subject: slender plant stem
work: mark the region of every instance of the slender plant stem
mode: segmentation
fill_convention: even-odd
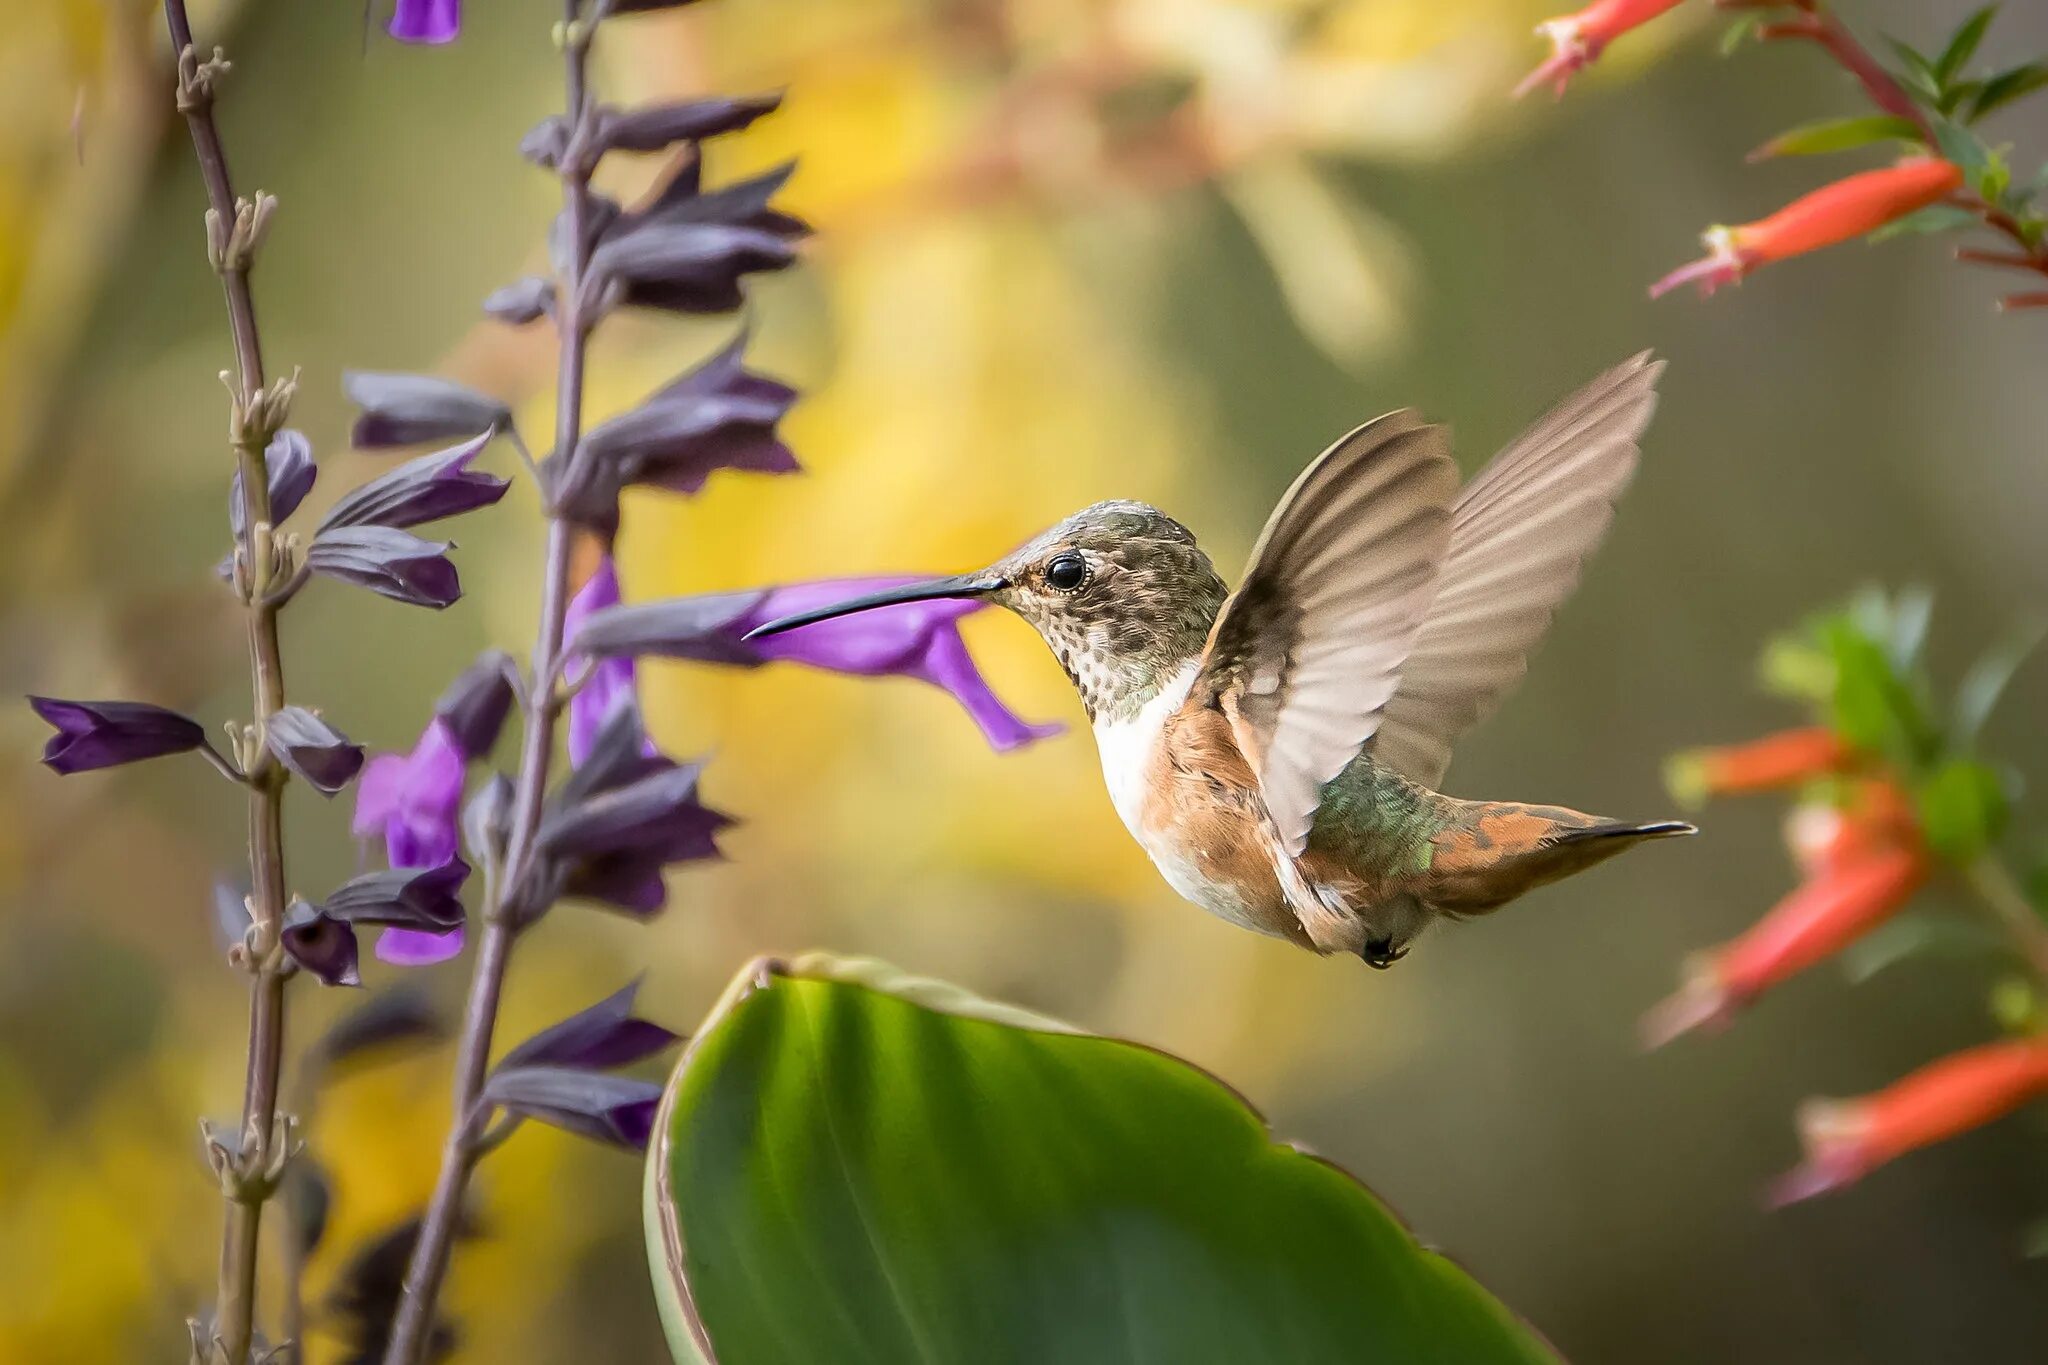
[[[494,1028],[521,907],[510,902],[525,882],[552,764],[556,714],[553,681],[561,671],[574,526],[551,510],[540,616],[529,682],[523,691],[523,742],[505,859],[489,900],[459,1041],[453,1093],[454,1109],[437,1179],[406,1274],[404,1290],[384,1360],[386,1365],[416,1365],[431,1335],[435,1306],[444,1280],[470,1174],[481,1157],[497,1145],[478,1104],[486,1080]],[[581,433],[587,331],[579,301],[588,258],[588,168],[564,164],[564,208],[572,251],[558,290],[561,340],[557,398],[556,461],[565,469]],[[588,29],[578,24],[578,0],[568,0],[564,49],[567,118],[572,129],[580,123],[587,98]]]
[[[279,947],[286,883],[282,825],[283,768],[274,763],[246,762],[253,932],[247,946],[252,982],[243,1115],[238,1148],[222,1181],[227,1200],[212,1337],[218,1354],[232,1365],[248,1360],[254,1336],[256,1284],[261,1218],[286,1152],[278,1118],[278,1091],[285,1036],[285,984],[289,971]],[[238,207],[222,141],[212,113],[214,75],[193,81],[197,58],[185,0],[163,0],[173,53],[180,63],[179,97],[218,232],[227,232],[237,222]],[[238,414],[252,413],[262,401],[266,381],[249,274],[250,249],[217,258],[236,359],[234,394]],[[241,553],[246,565],[268,556],[269,487],[264,434],[237,420],[236,455],[244,502]],[[260,728],[285,703],[285,682],[274,606],[252,597],[247,611],[248,643],[256,726]]]
[[[1984,854],[1962,870],[1965,880],[2012,941],[2015,949],[2028,965],[2039,986],[2048,989],[2048,921],[2044,921],[2007,867],[1993,855]]]

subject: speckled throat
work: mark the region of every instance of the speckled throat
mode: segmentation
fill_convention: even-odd
[[[1160,517],[1176,534],[1142,534],[1091,544],[1102,583],[1046,612],[1020,602],[1016,607],[1039,631],[1074,684],[1093,724],[1129,719],[1201,652],[1228,591],[1204,553],[1181,527]]]

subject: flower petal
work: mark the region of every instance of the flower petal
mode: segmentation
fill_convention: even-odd
[[[61,775],[104,768],[199,748],[205,744],[205,730],[187,717],[152,704],[122,701],[76,701],[31,695],[28,700],[33,711],[58,731],[46,742],[41,761]]]

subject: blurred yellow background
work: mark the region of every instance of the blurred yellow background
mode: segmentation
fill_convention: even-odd
[[[1232,573],[1285,482],[1334,433],[1403,403],[1454,423],[1468,470],[1569,388],[1644,345],[1672,361],[1638,486],[1520,693],[1463,746],[1449,789],[1654,818],[1662,753],[1778,722],[1749,680],[1763,634],[1868,578],[1936,588],[1935,660],[1949,667],[2043,601],[2048,473],[2039,395],[2048,335],[1923,240],[1844,249],[1774,270],[1710,303],[1643,296],[1708,222],[1756,217],[1831,169],[1740,157],[1789,122],[1857,109],[1831,68],[1796,50],[1716,60],[1704,4],[1619,44],[1559,109],[1503,93],[1541,55],[1532,0],[719,1],[608,32],[597,66],[606,99],[788,88],[785,110],[713,150],[714,178],[802,157],[788,203],[821,229],[805,266],[753,289],[754,363],[805,390],[787,430],[808,472],[792,479],[721,474],[700,498],[631,501],[619,563],[629,599],[841,574],[966,569],[1098,497],[1153,500],[1191,525]],[[1977,970],[1938,962],[1853,989],[1824,969],[1775,994],[1731,1033],[1637,1056],[1634,1017],[1674,982],[1679,956],[1750,921],[1788,879],[1766,807],[1711,811],[1705,838],[1629,859],[1436,938],[1385,975],[1243,934],[1176,901],[1114,819],[1077,704],[1029,629],[990,613],[967,632],[996,688],[1030,719],[1066,719],[1066,737],[999,757],[939,692],[778,667],[747,674],[656,664],[642,670],[655,734],[672,753],[709,753],[708,799],[740,817],[727,864],[685,870],[651,928],[568,906],[521,944],[501,1035],[511,1042],[645,970],[644,1012],[685,1030],[749,954],[817,946],[866,953],[1183,1054],[1231,1079],[1289,1135],[1348,1165],[1579,1362],[2028,1362],[2048,1355],[2048,1264],[2017,1255],[2019,1229],[2048,1206],[2039,1124],[2011,1123],[1914,1158],[1835,1199],[1767,1216],[1757,1191],[1794,1157],[1790,1107],[1808,1093],[1857,1093],[1987,1031]],[[11,692],[147,697],[216,721],[247,711],[238,625],[207,570],[225,546],[221,306],[201,253],[201,191],[169,100],[161,30],[138,0],[17,0],[0,53],[0,660]],[[210,1290],[218,1218],[194,1124],[236,1103],[244,1039],[241,987],[213,944],[208,885],[239,861],[240,803],[195,762],[60,780],[32,763],[40,727],[11,707],[0,852],[0,1360],[167,1359]],[[198,6],[196,27],[236,61],[220,112],[239,186],[283,201],[255,283],[272,366],[304,368],[295,419],[322,457],[319,506],[376,466],[346,451],[341,368],[440,368],[519,400],[522,429],[546,431],[551,340],[482,323],[475,301],[537,263],[555,188],[511,148],[560,99],[543,0],[474,3],[456,47],[422,51],[363,36],[357,5]],[[548,1132],[527,1130],[489,1162],[449,1296],[469,1360],[662,1359],[640,1246],[635,1163]],[[378,749],[409,745],[441,683],[483,646],[528,647],[538,571],[535,502],[525,485],[455,531],[467,598],[441,617],[319,585],[285,621],[292,694]],[[446,1051],[341,1078],[320,1104],[311,1144],[336,1177],[335,1219],[309,1277],[315,1300],[350,1251],[422,1202],[445,1117]],[[733,323],[620,318],[595,343],[593,411],[617,410],[729,336]],[[344,810],[294,793],[292,882],[315,896],[356,867]],[[2023,672],[1990,732],[1998,753],[2048,774],[2048,669]],[[1872,1],[1850,17],[1920,39],[1948,30],[1965,6]],[[2015,61],[2048,47],[2048,11],[2010,5],[1988,46]],[[299,1041],[352,1002],[304,983],[292,993]],[[2039,153],[2048,127],[2024,104],[1992,131]],[[466,972],[420,976],[452,1008]],[[342,1358],[315,1318],[311,1359]]]

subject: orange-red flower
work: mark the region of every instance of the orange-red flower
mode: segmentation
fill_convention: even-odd
[[[1886,847],[1916,846],[1920,839],[1916,815],[1904,792],[1889,779],[1875,778],[1857,782],[1835,800],[1801,802],[1788,813],[1783,828],[1788,849],[1803,878],[1821,875]]]
[[[1724,1023],[1739,1008],[1771,986],[1823,960],[1885,920],[1916,891],[1927,873],[1927,858],[1915,847],[1884,847],[1820,870],[1778,902],[1770,912],[1735,940],[1690,959],[1681,990],[1651,1010],[1642,1021],[1645,1044],[1654,1048],[1695,1027]]]
[[[1561,98],[1572,74],[1594,61],[1613,38],[1674,7],[1680,0],[1597,0],[1575,13],[1546,20],[1537,27],[1536,34],[1548,38],[1553,48],[1552,56],[1522,80],[1512,92],[1517,99],[1545,82],[1551,84],[1555,95]]]
[[[1810,1100],[1801,1106],[1797,1120],[1807,1160],[1772,1186],[1770,1201],[1779,1206],[1831,1191],[1906,1153],[1945,1140],[1992,1121],[2048,1093],[2048,1039],[2037,1038],[1988,1044],[1944,1058],[1873,1094],[1852,1100]]]
[[[1778,732],[1747,743],[1689,750],[1673,756],[1666,764],[1666,784],[1680,803],[1695,806],[1710,796],[1756,792],[1787,787],[1843,769],[1852,760],[1851,750],[1830,730],[1821,726]]]
[[[1714,226],[1701,237],[1709,255],[1669,273],[1650,287],[1653,299],[1686,283],[1697,283],[1703,295],[1722,285],[1740,280],[1759,266],[1803,254],[1858,237],[1941,200],[1961,187],[1961,171],[1945,160],[1921,156],[1887,168],[1854,174],[1803,196],[1766,218],[1736,227]]]

